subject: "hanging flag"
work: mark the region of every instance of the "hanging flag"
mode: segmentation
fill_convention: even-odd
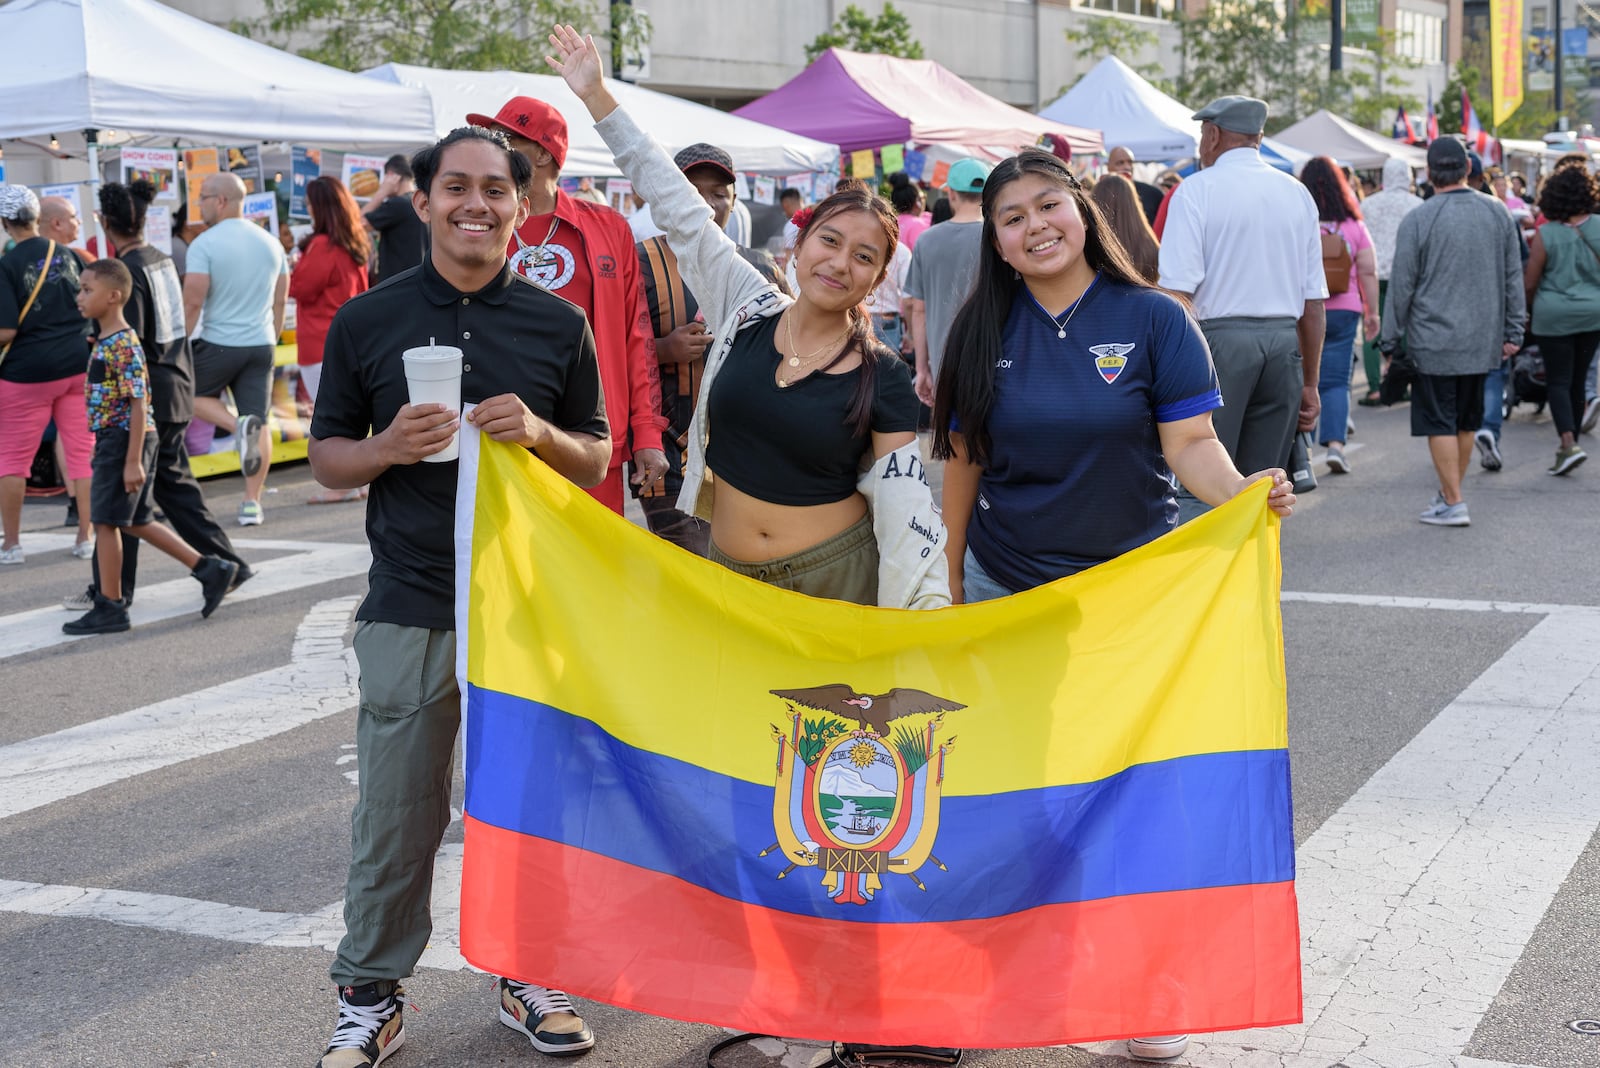
[[[1427,113],[1425,131],[1425,140],[1430,143],[1439,137],[1438,116],[1432,93],[1431,85],[1429,85],[1427,95]]]
[[[475,967],[650,1014],[799,1038],[1003,1048],[1296,1023],[1302,1011],[1279,592],[1279,523],[1266,507],[1267,482],[1154,543],[1082,574],[999,601],[928,612],[888,610],[808,597],[744,578],[622,522],[525,450],[487,440],[463,426],[457,507],[459,661],[467,711],[461,949]],[[649,664],[627,663],[606,622],[618,618],[642,632],[702,635]]]
[[[1462,124],[1461,131],[1467,141],[1467,145],[1481,157],[1485,156],[1488,148],[1489,136],[1482,128],[1477,115],[1471,104],[1469,97],[1464,86],[1462,92]]]
[[[1523,70],[1523,0],[1490,0],[1490,55],[1493,125],[1498,126],[1520,107],[1524,93]]]
[[[1394,138],[1408,144],[1415,144],[1417,139],[1415,132],[1407,115],[1403,104],[1398,110],[1392,133]]]

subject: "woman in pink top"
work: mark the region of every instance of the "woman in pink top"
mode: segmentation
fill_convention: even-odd
[[[1331,473],[1348,474],[1351,468],[1343,452],[1349,426],[1351,377],[1357,328],[1363,326],[1368,337],[1376,337],[1380,324],[1375,252],[1357,201],[1340,167],[1330,157],[1318,156],[1307,162],[1300,176],[1315,202],[1323,234],[1339,236],[1350,254],[1351,265],[1342,292],[1333,292],[1340,287],[1330,278],[1330,295],[1326,302],[1326,326],[1318,386],[1322,401],[1318,440],[1327,447],[1327,462]]]
[[[914,251],[915,239],[931,225],[931,218],[925,211],[925,197],[921,188],[917,186],[905,172],[895,172],[888,177],[891,187],[891,202],[897,215],[900,231],[900,243],[909,251]]]
[[[289,293],[296,303],[296,337],[300,378],[314,407],[318,389],[325,340],[334,315],[345,302],[369,288],[367,264],[371,249],[356,203],[339,179],[324,175],[308,183],[305,197],[314,232],[303,244],[300,258],[291,275]],[[326,490],[312,496],[308,503],[321,504],[364,498],[365,489],[345,491]]]

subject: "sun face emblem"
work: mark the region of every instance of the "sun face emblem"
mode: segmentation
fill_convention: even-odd
[[[864,768],[869,767],[877,760],[878,752],[875,746],[866,742],[858,742],[849,749],[849,760],[856,768]]]

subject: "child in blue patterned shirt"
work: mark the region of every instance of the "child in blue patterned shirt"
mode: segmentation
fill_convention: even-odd
[[[216,557],[202,557],[171,530],[153,520],[152,485],[146,474],[156,461],[158,438],[148,416],[149,383],[142,348],[123,316],[123,307],[133,292],[132,277],[126,266],[116,259],[102,259],[83,268],[77,302],[81,314],[97,322],[97,337],[91,354],[85,389],[89,428],[95,435],[91,489],[91,518],[94,525],[99,588],[93,607],[86,615],[63,625],[64,633],[79,635],[111,633],[129,630],[129,612],[121,592],[122,532],[144,539],[183,564],[203,587],[203,617],[209,617],[231,584],[239,565]]]

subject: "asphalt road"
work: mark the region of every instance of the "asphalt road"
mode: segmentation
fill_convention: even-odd
[[[1600,792],[1593,759],[1600,736],[1600,460],[1561,480],[1545,476],[1556,442],[1547,419],[1523,410],[1506,427],[1504,471],[1469,476],[1470,529],[1430,529],[1415,520],[1435,488],[1423,446],[1408,437],[1406,410],[1358,410],[1350,476],[1327,476],[1284,530],[1284,610],[1309,1022],[1296,1028],[1199,1040],[1182,1063],[1213,1066],[1527,1066],[1589,1068],[1600,1063],[1600,1037],[1569,1030],[1568,1021],[1600,1015]],[[329,939],[336,939],[356,773],[346,620],[365,586],[360,505],[306,507],[313,485],[303,464],[273,473],[265,526],[236,532],[264,573],[204,622],[182,570],[147,550],[139,590],[146,619],[125,635],[60,642],[58,598],[83,587],[88,565],[70,558],[60,499],[26,505],[28,563],[0,572],[0,1066],[161,1068],[313,1065],[332,1027]],[[491,979],[463,968],[444,922],[409,991],[419,1006],[394,1065],[506,1065],[539,1060],[522,1038],[494,1022]],[[585,1012],[601,1041],[586,1065],[699,1067],[720,1031],[588,1004]],[[1124,1064],[1116,1046],[969,1053],[968,1064],[1000,1068]],[[815,1045],[769,1041],[729,1052],[721,1064],[802,1068],[824,1056]],[[207,484],[214,508],[231,522],[241,485],[228,478]],[[444,870],[460,840],[458,825],[446,839]]]

